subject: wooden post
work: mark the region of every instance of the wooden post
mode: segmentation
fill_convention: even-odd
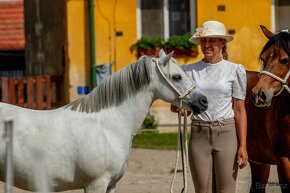
[[[2,102],[9,103],[9,93],[7,92],[8,90],[8,78],[6,77],[2,77],[1,80],[2,97]]]
[[[16,105],[16,99],[15,84],[15,79],[13,78],[9,78],[9,100],[10,98],[9,103],[15,105]]]
[[[35,103],[34,102],[34,84],[35,80],[34,82],[34,77],[27,77],[27,107],[32,109],[36,107]]]
[[[18,80],[17,97],[18,95],[17,105],[21,107],[24,107],[24,79],[20,78]]]
[[[41,76],[37,76],[36,79],[36,86],[37,92],[36,90],[37,94],[37,109],[42,110],[43,108],[43,92],[42,88],[43,84],[42,85],[43,77]]]
[[[52,89],[51,80],[50,76],[46,76],[46,80],[45,78],[46,82],[46,109],[51,109],[52,107]]]

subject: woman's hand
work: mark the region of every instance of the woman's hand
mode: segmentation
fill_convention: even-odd
[[[179,113],[177,112],[181,111],[181,115],[184,116],[185,114],[186,111],[188,113],[185,115],[189,116],[191,113],[191,111],[187,111],[183,109],[180,109],[176,106],[172,104],[171,105],[170,109],[172,112]]]
[[[239,147],[237,155],[237,163],[240,165],[238,165],[240,169],[242,169],[247,165],[248,157],[247,151],[245,147]]]

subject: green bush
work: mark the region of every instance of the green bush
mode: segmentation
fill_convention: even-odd
[[[155,119],[154,115],[153,115],[150,113],[149,112],[145,119],[142,125],[142,128],[145,129],[156,129],[157,127],[157,123]]]
[[[176,48],[182,50],[189,50],[196,49],[197,47],[196,45],[189,41],[189,40],[191,36],[187,34],[186,35],[176,36],[172,36],[164,43],[164,47],[167,48],[171,49]]]
[[[131,47],[131,49],[135,49],[139,50],[137,49],[150,50],[155,50],[155,48],[160,47],[162,47],[164,43],[164,42],[165,41],[160,38],[152,38],[145,36],[144,36],[134,44]]]
[[[172,36],[167,40],[166,41],[160,38],[152,38],[145,36],[144,36],[134,44],[131,47],[131,49],[134,49],[139,50],[137,49],[144,50],[154,50],[157,48],[173,49],[176,48],[182,50],[192,50],[197,49],[197,46],[191,42],[189,40],[191,36],[188,34],[184,35],[176,36]]]

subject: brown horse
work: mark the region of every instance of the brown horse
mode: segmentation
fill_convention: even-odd
[[[260,58],[263,64],[260,73],[252,72],[247,72],[248,84],[247,90],[246,105],[248,124],[248,129],[247,144],[252,177],[251,193],[264,193],[267,185],[275,185],[280,186],[282,193],[290,193],[290,90],[289,88],[290,80],[289,76],[290,72],[290,39],[289,30],[284,30],[279,33],[275,34],[270,31],[265,27],[261,26],[264,35],[269,39],[260,53]],[[277,165],[279,182],[268,184],[268,180],[270,169],[270,165]],[[256,108],[258,107],[265,107],[263,108]]]

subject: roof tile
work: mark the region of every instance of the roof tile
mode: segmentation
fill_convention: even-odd
[[[0,1],[0,51],[3,50],[24,50],[25,46],[24,27],[24,13],[23,0],[12,0],[10,1]]]

